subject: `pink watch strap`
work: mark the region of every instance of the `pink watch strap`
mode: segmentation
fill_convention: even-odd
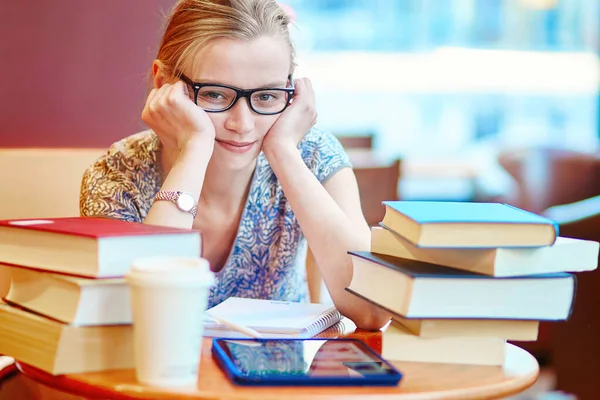
[[[181,211],[187,212],[191,213],[194,218],[195,218],[197,214],[198,206],[196,202],[192,208],[188,211],[180,209],[177,200],[181,194],[188,194],[190,193],[179,191],[164,191],[160,190],[162,191],[158,191],[154,197],[154,201],[169,201],[175,203]]]

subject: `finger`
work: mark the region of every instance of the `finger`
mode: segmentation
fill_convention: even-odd
[[[313,89],[312,91],[312,86],[308,78],[303,78],[298,80],[296,87],[298,89],[297,93],[298,94],[294,96],[295,100],[289,107],[300,112],[301,113],[306,116],[306,123],[313,120],[317,116],[316,110],[315,97]]]
[[[294,104],[298,103],[302,101],[303,101],[304,95],[304,83],[302,78],[294,80],[294,91],[293,100],[290,104],[290,107],[294,106]]]
[[[171,84],[164,84],[159,90],[154,100],[154,104],[155,110],[163,116],[166,116],[170,108],[169,99],[169,94],[171,90],[172,86]]]
[[[169,107],[173,107],[177,108],[180,103],[183,96],[182,94],[182,90],[179,85],[180,81],[179,81],[169,86],[164,98],[166,103]]]
[[[146,105],[150,104],[156,96],[157,90],[156,88],[153,88],[148,95],[146,101]]]
[[[314,98],[315,98],[313,89],[309,79],[307,78],[301,78],[295,81],[295,101],[301,100],[302,102],[306,102],[307,104],[314,103]]]
[[[305,85],[307,91],[312,92],[313,92],[313,88],[312,83],[308,77],[302,78]]]
[[[157,104],[160,100],[165,89],[165,85],[164,83],[161,87],[155,88],[153,90],[154,93],[152,98],[149,103],[152,104]]]
[[[180,80],[176,82],[175,86],[180,87],[182,92],[184,95],[184,96],[193,100],[192,98],[193,94],[193,91],[190,91],[190,89],[188,85],[184,82]]]
[[[168,83],[164,83],[158,90],[155,100],[156,103],[164,104],[165,101],[167,96],[171,89],[172,85]]]
[[[147,107],[151,114],[155,116],[160,115],[161,110],[162,106],[161,103],[161,99],[163,96],[165,84],[159,88],[157,88],[153,89],[154,93],[152,97],[148,99],[148,105]]]
[[[301,95],[303,91],[304,83],[304,82],[303,78],[299,78],[294,80],[294,90],[295,90],[294,94],[297,95]]]
[[[186,89],[187,85],[185,85],[183,81],[180,80],[171,85],[169,92],[169,95],[174,96],[187,96],[187,93]]]
[[[179,81],[174,84],[171,90],[170,96],[173,96],[174,100],[173,104],[176,108],[175,112],[192,115],[190,114],[204,113],[204,111],[194,103],[193,94],[191,97],[189,94],[188,87],[183,81]]]
[[[312,83],[308,77],[302,79],[304,79],[305,92],[304,95],[308,97],[310,97],[310,101],[313,102],[314,102],[315,96],[314,90],[312,84]]]
[[[145,104],[144,109],[144,111],[151,112],[152,112],[153,108],[155,108],[151,106],[154,104],[154,99],[156,98],[157,90],[156,88],[153,88],[148,95]]]
[[[187,85],[182,81],[178,81],[171,86],[167,97],[169,105],[178,109],[183,108],[191,108],[195,107],[194,101],[190,97],[187,89]]]
[[[195,106],[193,95],[193,92],[189,90],[189,86],[182,81],[177,81],[174,85],[172,92],[178,96],[181,100],[182,104],[188,106]]]

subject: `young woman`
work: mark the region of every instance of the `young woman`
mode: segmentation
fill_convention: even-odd
[[[347,156],[334,136],[314,127],[317,115],[313,90],[307,78],[293,80],[294,54],[288,31],[289,18],[273,0],[183,0],[176,4],[169,19],[152,71],[154,87],[147,99],[141,118],[152,129],[120,140],[84,174],[80,203],[82,216],[102,216],[157,225],[199,229],[203,236],[203,256],[208,259],[216,276],[216,284],[210,291],[209,306],[213,306],[231,296],[262,298],[293,301],[308,301],[304,256],[308,243],[335,305],[340,312],[364,329],[379,329],[389,320],[389,314],[345,291],[352,277],[352,263],[346,251],[369,249],[370,232],[362,214],[356,181]]]

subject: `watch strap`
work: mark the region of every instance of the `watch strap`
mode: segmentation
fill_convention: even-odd
[[[154,202],[159,201],[169,201],[175,203],[177,206],[177,200],[180,195],[187,192],[178,191],[174,191],[160,190],[155,194],[154,198]],[[197,201],[189,211],[181,210],[182,211],[191,213],[194,218],[195,218],[197,214],[198,206]]]

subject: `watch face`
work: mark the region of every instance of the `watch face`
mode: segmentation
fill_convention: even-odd
[[[177,205],[179,209],[183,211],[188,212],[194,207],[195,203],[195,201],[192,195],[188,193],[181,193],[177,199]]]

